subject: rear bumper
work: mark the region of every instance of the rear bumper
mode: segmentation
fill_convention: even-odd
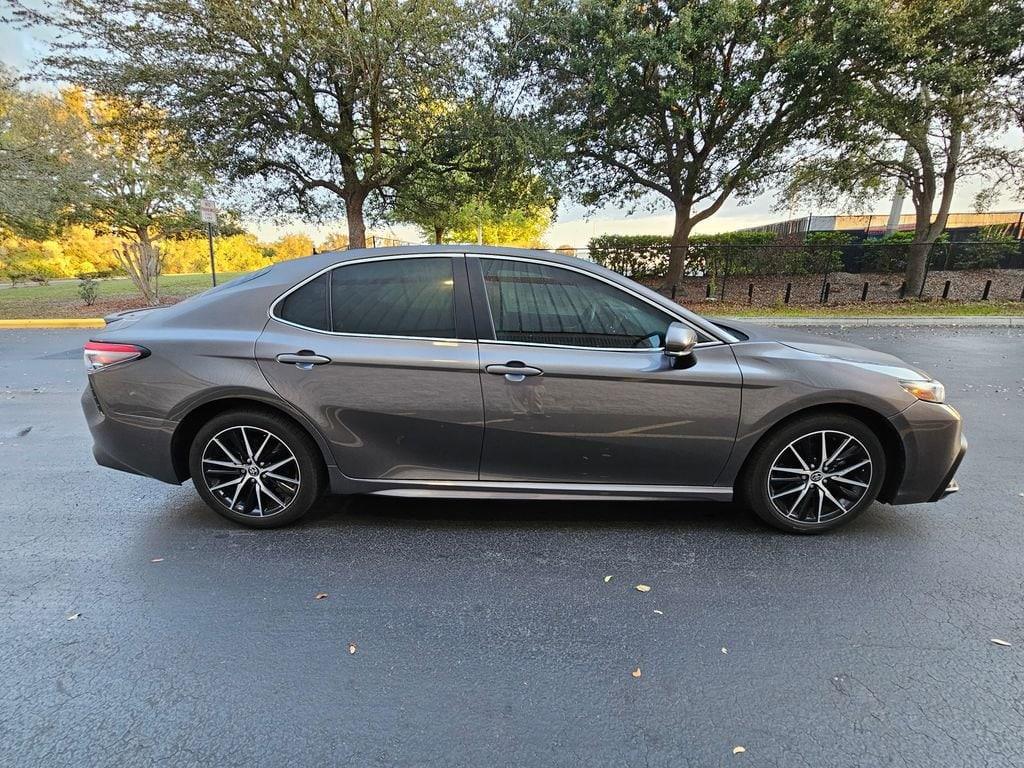
[[[938,501],[959,490],[955,475],[966,453],[967,442],[962,433],[962,422],[959,413],[950,406],[919,401],[891,419],[902,440],[904,463],[902,476],[897,487],[890,490],[889,503],[904,504]]]
[[[176,423],[158,419],[136,416],[127,416],[104,413],[91,387],[87,386],[81,397],[82,410],[94,442],[92,452],[97,463],[102,466],[135,474],[143,475],[174,484],[181,484],[174,472],[171,447],[171,441]]]

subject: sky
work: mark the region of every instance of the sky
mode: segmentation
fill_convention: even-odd
[[[569,201],[563,201],[559,206],[552,224],[544,236],[545,245],[553,248],[563,245],[583,248],[592,236],[607,234],[672,234],[673,217],[670,208],[631,215],[627,210],[609,206],[591,211]],[[773,189],[757,198],[747,201],[729,200],[716,215],[698,225],[695,232],[707,234],[735,230],[813,214],[820,215],[855,212],[886,215],[891,202],[883,197],[867,210],[848,211],[799,209],[791,211],[775,211],[777,195]],[[24,71],[45,51],[49,32],[37,30],[19,30],[0,20],[0,61],[14,69]],[[340,219],[337,223],[320,226],[311,226],[300,221],[285,224],[246,220],[244,225],[262,240],[273,240],[284,234],[305,233],[318,243],[332,232],[345,231],[345,221]],[[422,241],[418,230],[409,225],[379,226],[370,227],[374,233],[410,242]],[[954,200],[953,211],[973,211],[973,201],[979,186],[969,182],[960,182]],[[992,204],[990,211],[1024,210],[1024,201],[1007,190]],[[1006,139],[1006,144],[1018,148],[1024,146],[1024,140],[1019,131],[1013,131]],[[904,214],[912,210],[908,200],[904,206]]]

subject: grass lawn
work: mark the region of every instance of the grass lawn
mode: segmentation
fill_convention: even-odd
[[[887,316],[899,317],[914,316],[1024,316],[1024,302],[991,301],[963,302],[934,300],[936,301],[865,302],[823,305],[817,304],[802,305],[784,304],[766,306],[713,302],[689,303],[686,307],[695,312],[712,316],[756,317],[842,317]]]
[[[46,285],[24,285],[0,287],[0,319],[37,318],[101,317],[112,312],[143,306],[131,281],[127,279],[111,279],[99,281],[98,296],[95,306],[86,306],[78,294],[78,281],[56,282]],[[169,303],[211,288],[210,276],[206,274],[166,275],[160,279],[160,295]],[[242,273],[218,273],[218,283],[227,282]]]

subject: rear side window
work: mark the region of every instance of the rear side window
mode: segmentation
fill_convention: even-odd
[[[658,348],[663,346],[666,331],[673,318],[645,302],[607,283],[574,271],[530,262],[493,259],[480,259],[497,340],[598,348]]]
[[[278,313],[281,319],[305,327],[318,330],[329,330],[327,295],[329,278],[328,274],[324,274],[307,283],[287,296],[282,303]]]
[[[330,297],[330,311],[333,331],[357,334],[443,338],[456,338],[454,280],[451,257],[429,257],[378,261],[338,267],[331,274]]]

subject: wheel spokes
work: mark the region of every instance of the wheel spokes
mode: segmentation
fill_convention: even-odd
[[[769,471],[767,480],[769,500],[779,513],[798,521],[815,524],[827,522],[847,513],[860,503],[870,488],[873,469],[871,458],[863,444],[855,436],[836,430],[818,430],[797,438],[780,451]],[[791,466],[793,457],[799,462],[799,468]]]
[[[301,474],[298,462],[288,445],[278,436],[263,428],[245,425],[226,428],[210,439],[201,458],[203,480],[207,488],[223,506],[239,514],[261,517],[277,514],[289,506],[300,490]],[[266,466],[261,466],[261,456],[264,462],[271,462]]]

